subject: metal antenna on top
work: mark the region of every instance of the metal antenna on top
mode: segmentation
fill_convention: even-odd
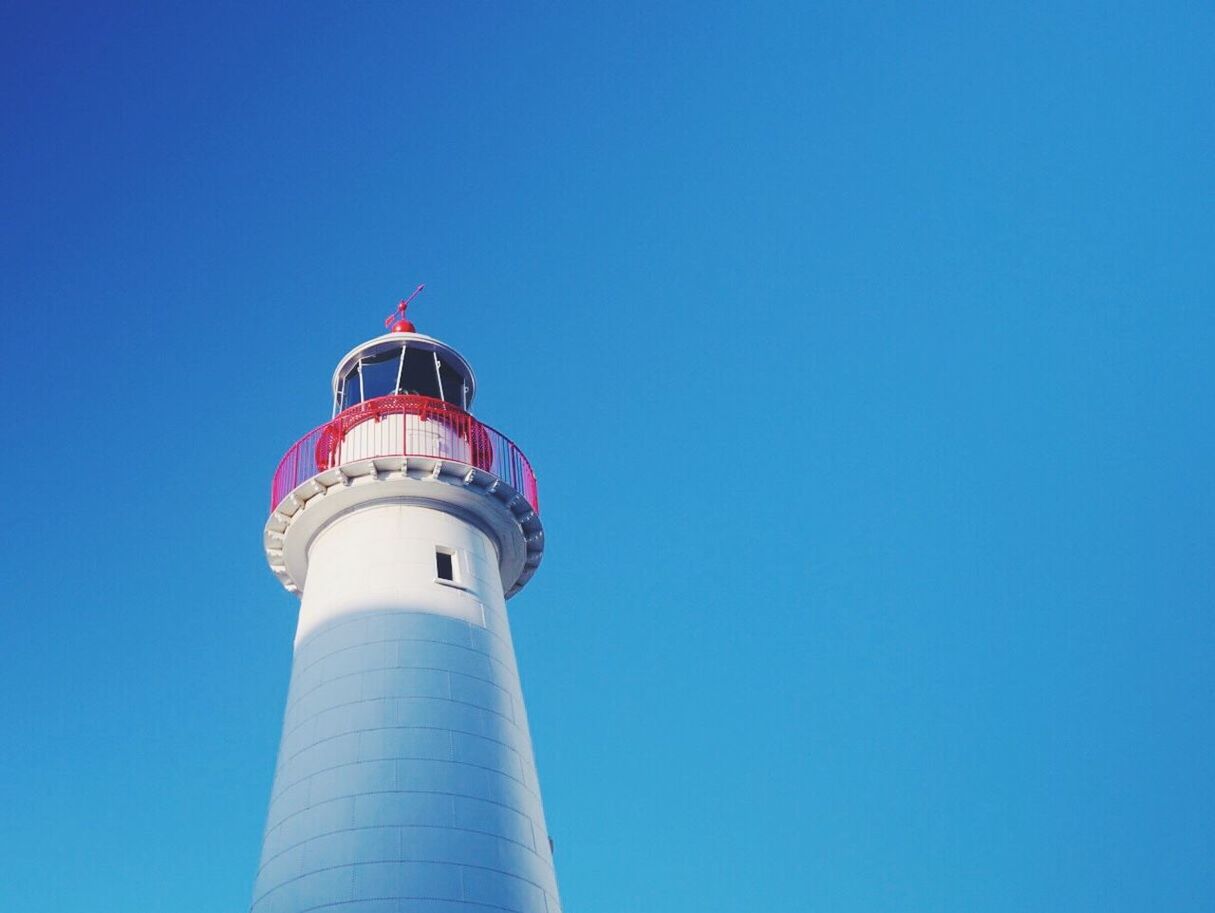
[[[415,328],[412,323],[405,318],[405,313],[408,306],[424,288],[424,284],[419,284],[408,298],[400,300],[395,311],[387,317],[384,323],[385,327],[391,327],[394,332],[414,332]]]

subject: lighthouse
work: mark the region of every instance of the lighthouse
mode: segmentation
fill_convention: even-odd
[[[453,347],[417,331],[406,317],[404,300],[387,322],[391,329],[346,353],[333,373],[331,420],[310,432],[287,451],[274,474],[264,544],[269,566],[286,589],[300,597],[292,673],[251,913],[388,913],[397,911],[557,913],[561,908],[507,611],[507,601],[532,578],[545,547],[535,475],[525,455],[506,437],[471,415],[477,384],[471,366]]]

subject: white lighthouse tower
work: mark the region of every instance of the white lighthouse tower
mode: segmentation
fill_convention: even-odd
[[[560,905],[505,601],[529,580],[541,559],[544,541],[534,473],[518,447],[469,413],[476,387],[472,369],[456,349],[416,331],[400,303],[391,331],[356,347],[341,360],[333,376],[333,418],[291,447],[274,476],[265,545],[270,566],[288,590],[301,596],[292,674],[252,913],[388,913],[392,911],[558,913]]]

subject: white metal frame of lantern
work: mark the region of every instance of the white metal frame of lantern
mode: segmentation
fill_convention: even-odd
[[[394,349],[400,349],[396,387],[400,388],[407,352],[422,351],[431,353],[434,360],[435,377],[440,398],[466,410],[470,409],[475,395],[476,383],[471,366],[455,349],[436,339],[422,334],[394,332],[383,335],[357,346],[344,356],[334,372],[331,384],[333,393],[333,417],[343,410],[344,383],[353,368],[359,372],[360,386],[359,402],[366,400],[362,390],[362,366],[366,360]],[[461,395],[458,400],[446,398],[443,386],[441,362],[456,372],[462,380]]]

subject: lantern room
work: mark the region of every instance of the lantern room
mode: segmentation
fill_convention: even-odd
[[[339,364],[332,381],[334,415],[373,399],[396,394],[422,396],[443,401],[465,411],[470,409],[475,393],[475,380],[471,367],[459,353],[444,343],[423,334],[395,331],[365,342],[346,355]]]

